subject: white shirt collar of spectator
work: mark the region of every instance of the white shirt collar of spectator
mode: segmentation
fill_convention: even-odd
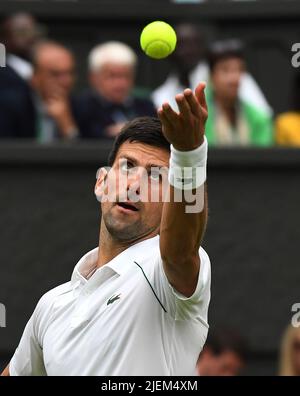
[[[7,64],[23,79],[27,81],[32,77],[33,72],[33,68],[31,64],[27,61],[15,55],[11,54],[10,53],[7,57]]]

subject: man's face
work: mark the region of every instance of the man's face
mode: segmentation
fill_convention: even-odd
[[[112,202],[108,201],[101,204],[103,220],[108,232],[116,239],[122,241],[133,241],[142,237],[158,234],[160,225],[163,205],[163,198],[162,181],[158,174],[157,167],[164,167],[164,177],[167,177],[167,170],[169,159],[169,151],[141,143],[127,141],[122,144],[119,150],[113,166],[107,175],[104,186],[104,193],[111,197],[115,196],[117,198]],[[150,196],[155,197],[154,202]]]
[[[207,347],[202,353],[199,358],[197,366],[200,375],[205,376],[237,376],[240,372],[244,365],[242,360],[236,352],[229,350],[224,351],[219,354],[215,354]]]
[[[235,101],[237,99],[240,82],[242,75],[245,69],[245,64],[243,60],[239,58],[230,58],[218,61],[213,70],[211,78],[212,79],[213,87],[215,95],[223,100]]]
[[[36,22],[30,15],[24,14],[19,14],[12,18],[6,23],[5,30],[6,40],[6,44],[8,51],[20,56],[30,59],[31,51],[33,46],[41,36],[40,30]]]
[[[203,57],[204,47],[202,38],[198,29],[194,26],[190,24],[183,24],[176,27],[177,36],[177,43],[176,50],[173,55],[173,58],[180,69],[184,71],[189,72],[194,68]]]
[[[238,375],[243,366],[243,364],[240,358],[235,352],[228,350],[229,351],[225,351],[215,358],[216,364],[217,375],[220,376],[234,376]]]
[[[134,83],[134,68],[128,65],[116,64],[108,63],[103,65],[99,71],[95,71],[91,72],[90,77],[90,82],[92,87],[102,96],[107,100],[113,103],[121,104],[125,101],[130,94],[132,88]]]
[[[33,78],[33,84],[42,97],[46,98],[54,95],[63,96],[69,96],[73,87],[75,80],[75,69],[74,60],[72,56],[69,52],[62,49],[49,47],[49,49],[43,49],[38,58]]]

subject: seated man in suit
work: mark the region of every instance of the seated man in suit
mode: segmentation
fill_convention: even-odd
[[[75,63],[74,58],[71,52],[60,44],[55,42],[48,41],[39,44],[35,49],[33,58],[34,70],[31,84],[33,88],[33,101],[36,114],[36,137],[40,142],[45,143],[63,139],[68,140],[76,138],[79,134],[77,127],[74,104],[72,98],[72,91],[75,81]]]
[[[24,13],[17,13],[6,18],[1,25],[1,41],[5,46],[7,54],[6,59],[6,67],[0,68],[0,138],[13,138],[17,137],[22,138],[33,138],[35,134],[35,114],[31,96],[31,89],[29,83],[33,73],[33,69],[31,61],[32,49],[41,36],[40,28],[35,20],[30,14]]]
[[[33,74],[30,82],[30,86],[25,86],[23,91],[14,89],[13,83],[11,83],[11,88],[4,90],[0,100],[0,133],[2,137],[13,138],[31,138],[36,139],[41,143],[48,143],[55,140],[76,138],[78,134],[74,113],[75,113],[72,102],[71,94],[75,79],[74,71],[75,67],[74,59],[70,51],[55,42],[45,41],[37,45],[33,52]]]
[[[134,83],[136,61],[136,56],[132,49],[120,42],[108,42],[93,49],[89,56],[89,77],[91,89],[80,96],[77,102],[77,111],[79,115],[79,123],[81,134],[83,138],[112,138],[117,135],[124,124],[128,121],[139,116],[155,116],[156,112],[154,106],[150,100],[138,98],[133,95],[132,91]]]

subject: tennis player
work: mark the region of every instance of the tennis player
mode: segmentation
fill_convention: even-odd
[[[98,174],[95,190],[102,212],[99,242],[99,247],[84,255],[76,266],[70,281],[46,293],[40,300],[24,331],[20,343],[3,375],[8,376],[72,375],[97,376],[124,375],[194,375],[197,359],[206,339],[208,330],[207,315],[210,296],[210,264],[209,257],[200,245],[205,231],[207,219],[206,195],[200,210],[188,211],[187,206],[191,204],[190,199],[175,199],[179,192],[193,192],[195,197],[204,193],[206,174],[207,142],[204,133],[207,111],[204,92],[205,84],[200,82],[194,94],[189,88],[175,97],[180,112],[175,112],[167,102],[158,111],[159,120],[154,118],[139,118],[126,124],[115,142],[109,159],[110,169],[103,169]],[[163,195],[161,174],[152,171],[168,167],[167,181],[169,200]],[[160,188],[159,200],[153,202],[149,198],[145,184]],[[116,194],[113,202],[106,197],[110,195],[109,190]],[[129,199],[129,193],[133,191],[139,199]]]

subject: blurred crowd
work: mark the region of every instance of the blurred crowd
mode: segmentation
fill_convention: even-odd
[[[250,362],[255,356],[251,356],[249,352],[249,346],[246,339],[234,329],[220,326],[215,329],[209,330],[208,337],[202,351],[199,356],[196,369],[199,376],[234,376],[243,375],[245,369]],[[300,376],[300,322],[297,328],[291,324],[286,328],[281,339],[278,360],[278,364],[274,371],[280,376]]]
[[[206,94],[209,110],[209,116],[206,127],[206,135],[210,146],[245,146],[300,145],[300,114],[299,110],[300,98],[295,95],[295,106],[290,112],[274,117],[273,111],[255,79],[247,70],[243,43],[237,39],[228,39],[207,44],[197,26],[190,24],[181,24],[176,27],[178,42],[176,50],[170,58],[171,65],[170,74],[161,86],[157,87],[148,98],[135,95],[135,79],[137,64],[137,54],[125,43],[113,41],[100,44],[90,50],[87,65],[87,79],[89,86],[81,93],[74,93],[76,74],[76,60],[72,52],[60,43],[50,40],[34,17],[25,13],[17,13],[2,20],[0,41],[6,46],[6,68],[0,68],[0,138],[31,138],[43,143],[61,140],[74,140],[92,138],[112,139],[118,134],[125,122],[139,116],[156,116],[157,109],[167,100],[176,109],[175,95],[188,87],[194,89],[200,81],[207,81]]]

